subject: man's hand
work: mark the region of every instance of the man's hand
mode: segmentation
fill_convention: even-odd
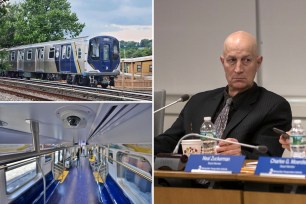
[[[220,141],[218,147],[216,148],[216,152],[217,154],[228,155],[241,155],[241,146],[237,144],[234,144],[228,143],[224,141]],[[226,140],[228,141],[239,142],[237,139],[231,138],[227,138]]]
[[[283,148],[289,150],[290,152],[290,140],[288,139],[286,139],[281,135],[279,139],[279,141]]]

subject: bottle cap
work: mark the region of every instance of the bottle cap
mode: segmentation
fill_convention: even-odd
[[[211,121],[211,117],[204,117],[204,121]]]
[[[297,124],[301,124],[301,120],[299,119],[297,119],[292,121],[294,122],[292,123]]]

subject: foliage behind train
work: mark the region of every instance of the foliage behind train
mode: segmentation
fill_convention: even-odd
[[[49,80],[65,80],[70,84],[76,84],[86,86],[94,86],[101,85],[104,89],[109,85],[114,87],[114,78],[120,73],[119,68],[120,61],[119,48],[119,42],[116,38],[109,36],[96,36],[94,37],[83,37],[67,40],[54,41],[27,45],[15,47],[8,49],[9,53],[9,61],[12,67],[7,71],[6,75],[10,77],[31,78],[37,78]]]

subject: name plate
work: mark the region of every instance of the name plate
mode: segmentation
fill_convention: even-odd
[[[305,178],[306,172],[306,167],[305,169],[306,163],[306,159],[298,158],[290,158],[270,157],[260,157],[258,161],[258,163],[255,172],[256,175],[269,176],[277,176],[290,177]]]
[[[212,173],[240,173],[245,157],[246,156],[233,156],[215,155],[193,154],[192,153],[189,157],[185,170],[187,172],[191,172]]]

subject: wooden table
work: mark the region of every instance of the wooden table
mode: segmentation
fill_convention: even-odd
[[[162,203],[172,204],[185,203],[197,203],[220,204],[272,204],[306,204],[306,194],[282,193],[277,193],[257,191],[238,190],[222,189],[193,188],[183,187],[163,187],[155,185],[154,190],[154,201],[159,204]],[[254,175],[253,173],[227,174],[194,173],[181,171],[167,171],[155,170],[154,174],[154,178],[166,178],[189,179],[205,179],[217,181],[226,181],[249,182],[253,182],[265,184],[289,184],[293,186],[300,185],[306,185],[306,179],[279,177],[270,177]]]

